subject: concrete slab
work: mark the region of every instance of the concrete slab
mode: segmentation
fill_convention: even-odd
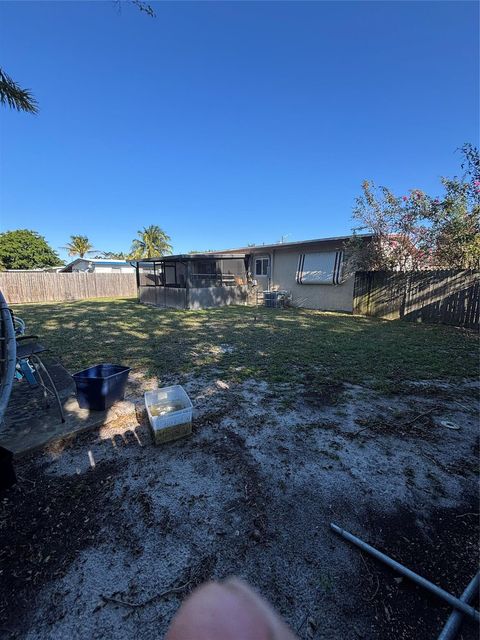
[[[136,403],[132,401],[123,401],[115,404],[111,409],[104,411],[92,411],[80,408],[75,396],[75,385],[70,375],[60,363],[54,361],[45,363],[57,387],[64,410],[65,422],[62,423],[58,407],[53,397],[49,399],[49,406],[45,407],[45,402],[41,388],[31,388],[26,381],[19,381],[15,383],[3,424],[0,427],[0,445],[12,451],[16,458],[43,447],[51,442],[71,437],[87,430],[91,430],[118,419],[131,417],[132,423],[136,421]]]

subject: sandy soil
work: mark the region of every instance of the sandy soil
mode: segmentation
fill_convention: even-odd
[[[118,423],[22,460],[17,467],[20,483],[1,496],[0,543],[0,626],[5,637],[20,637],[30,640],[115,638],[160,639],[184,597],[201,581],[235,575],[243,577],[272,602],[300,638],[436,638],[449,613],[449,608],[352,547],[329,530],[329,522],[336,522],[453,593],[460,594],[477,568],[478,511],[477,482],[478,450],[478,405],[473,384],[413,384],[400,395],[385,396],[362,387],[337,385],[312,393],[303,386],[273,385],[251,380],[240,385],[212,379],[182,379],[195,406],[194,434],[188,439],[154,448],[147,425]],[[463,639],[476,637],[475,628],[463,626]],[[448,429],[444,420],[460,428]]]

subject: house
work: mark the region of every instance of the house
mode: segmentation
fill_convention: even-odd
[[[238,254],[247,256],[247,269],[252,279],[256,281],[258,289],[264,291],[282,290],[290,293],[293,306],[313,309],[352,312],[353,306],[354,274],[347,271],[348,251],[348,242],[352,236],[334,237],[247,247],[227,250],[232,255]],[[356,237],[362,242],[371,242],[372,234],[363,234]]]
[[[139,302],[156,306],[183,309],[197,309],[235,304],[247,304],[248,299],[247,266],[245,254],[237,251],[234,255],[229,253],[183,254],[141,260],[136,262],[136,271],[138,295]]]
[[[154,258],[136,262],[138,296],[140,302],[157,306],[194,309],[231,304],[247,304],[256,300],[255,291],[287,291],[294,306],[314,309],[352,312],[353,306],[354,275],[347,270],[349,236],[336,237],[231,249],[220,252],[210,252]],[[373,236],[367,234],[356,237],[362,242],[369,242]]]
[[[131,262],[123,260],[107,259],[101,259],[77,258],[59,270],[59,272],[67,272],[112,273],[135,273],[135,267]]]

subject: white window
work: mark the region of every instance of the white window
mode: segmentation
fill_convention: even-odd
[[[258,258],[256,259],[255,260],[255,275],[258,276],[268,276],[269,268],[269,258]]]

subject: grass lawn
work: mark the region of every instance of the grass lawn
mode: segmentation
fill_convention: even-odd
[[[71,372],[102,362],[122,363],[151,376],[161,376],[216,368],[218,375],[240,380],[252,377],[269,381],[288,382],[312,373],[319,382],[333,380],[355,383],[367,383],[386,390],[393,389],[402,381],[428,379],[450,379],[476,376],[478,371],[478,338],[475,333],[440,325],[426,325],[299,309],[281,310],[245,307],[228,307],[197,311],[162,310],[142,305],[131,299],[102,299],[64,303],[15,305],[14,312],[27,322],[27,334],[37,334]]]

